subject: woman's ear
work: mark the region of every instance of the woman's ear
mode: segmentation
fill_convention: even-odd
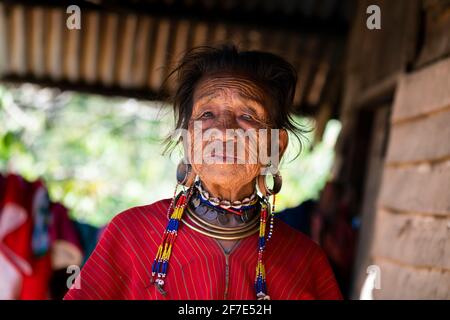
[[[280,129],[279,132],[279,149],[280,161],[286,149],[289,141],[289,138],[288,133],[286,129]]]

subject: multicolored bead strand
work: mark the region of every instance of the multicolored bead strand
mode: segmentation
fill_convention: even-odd
[[[155,283],[158,290],[165,296],[167,292],[163,290],[164,280],[167,274],[169,261],[174,243],[177,236],[179,224],[186,206],[189,198],[192,192],[192,188],[190,188],[186,191],[181,193],[172,212],[169,222],[163,234],[160,246],[158,248],[155,259],[152,264],[152,272],[151,283]],[[157,279],[154,280],[155,275],[157,275]]]
[[[263,255],[265,248],[265,241],[266,243],[265,237],[267,218],[268,216],[267,203],[263,203],[262,205],[260,221],[260,231],[258,241],[258,258],[256,270],[255,289],[258,300],[263,300],[261,299],[267,300],[271,298],[267,294],[265,267],[263,261]]]
[[[276,195],[273,195],[272,206],[272,208],[270,212],[270,220],[269,231],[267,239],[268,242],[271,238],[273,233],[274,223],[274,215],[275,209]]]
[[[170,220],[170,216],[171,210],[173,213],[173,208],[176,197],[176,192],[177,194],[178,186],[181,184],[177,183],[175,187],[174,193],[167,211],[167,215],[166,213],[167,220]]]

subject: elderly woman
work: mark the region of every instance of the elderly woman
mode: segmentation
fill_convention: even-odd
[[[296,84],[296,73],[291,65],[278,56],[258,51],[239,51],[233,46],[224,46],[219,48],[201,47],[188,52],[173,73],[177,78],[177,88],[174,98],[176,126],[183,142],[185,155],[177,170],[177,185],[172,199],[165,199],[152,204],[131,208],[117,215],[108,225],[94,251],[64,299],[341,299],[341,295],[326,257],[320,247],[304,235],[277,219],[275,211],[275,196],[281,189],[282,181],[277,166],[288,144],[288,131],[298,134],[300,130],[290,116]]]

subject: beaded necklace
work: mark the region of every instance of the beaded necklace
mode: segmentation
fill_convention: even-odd
[[[242,214],[243,210],[253,207],[258,201],[256,191],[252,195],[241,200],[233,201],[226,200],[215,197],[210,197],[209,193],[203,188],[200,180],[198,179],[193,185],[198,189],[200,197],[203,201],[215,207],[219,207],[233,213],[238,215]]]
[[[194,192],[189,202],[189,206],[195,214],[207,223],[207,221],[214,222],[212,221],[217,221],[220,225],[227,226],[231,219],[237,220],[235,221],[240,224],[245,223],[252,219],[260,211],[259,202],[260,199],[255,198],[252,202],[245,206],[242,206],[238,209],[224,208],[220,206],[213,204],[202,196],[198,189],[194,191]]]

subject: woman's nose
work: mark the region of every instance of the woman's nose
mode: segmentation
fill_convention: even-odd
[[[227,113],[222,115],[221,115],[218,120],[217,127],[219,130],[234,129],[238,129],[239,127],[239,125],[234,114]]]

